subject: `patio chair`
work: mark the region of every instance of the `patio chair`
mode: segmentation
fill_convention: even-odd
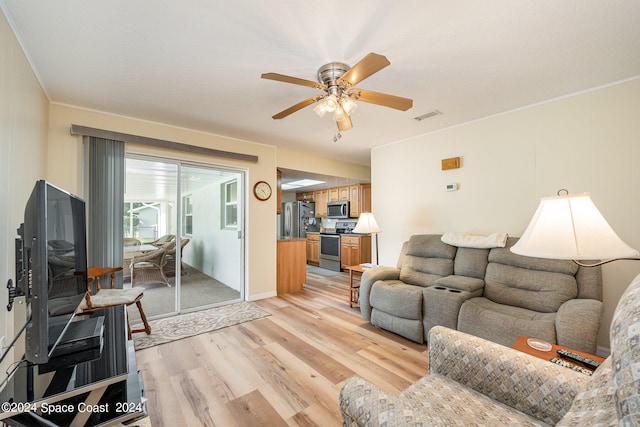
[[[89,283],[95,282],[96,291],[94,295],[90,286],[88,286],[88,291],[80,307],[83,313],[87,314],[99,310],[122,305],[129,306],[135,304],[139,312],[144,328],[132,330],[127,315],[128,339],[132,339],[132,333],[144,332],[150,334],[151,330],[142,306],[141,300],[143,296],[144,288],[130,289],[116,289],[114,286],[115,273],[122,270],[122,267],[109,268],[103,268],[94,266],[87,269],[87,279]],[[101,289],[100,277],[110,274],[111,279],[110,288],[106,289]]]
[[[140,240],[139,240],[135,238],[125,238],[127,237],[123,238],[123,246],[140,246],[141,244]]]
[[[175,246],[175,243],[171,242],[161,247],[156,250],[136,255],[132,258],[130,263],[131,285],[133,287],[143,284],[156,283],[163,283],[171,287],[164,273],[163,268],[166,263],[165,255],[168,250]]]
[[[165,257],[165,263],[163,264],[163,268],[165,277],[171,277],[175,276],[175,272],[176,268],[175,266],[176,258],[176,246],[174,243],[167,251]],[[182,256],[184,247],[189,243],[190,239],[181,239],[180,244],[180,248],[179,257],[181,264],[181,274],[185,274],[184,266],[182,263]]]
[[[172,234],[167,234],[159,238],[154,241],[148,243],[148,244],[156,246],[162,246],[166,244],[167,243],[175,241],[176,236]]]

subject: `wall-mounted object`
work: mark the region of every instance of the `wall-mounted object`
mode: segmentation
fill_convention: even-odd
[[[458,184],[456,183],[445,184],[445,191],[454,191],[458,190]]]
[[[442,170],[446,170],[460,168],[460,157],[456,157],[452,158],[444,159],[440,162],[442,162]]]

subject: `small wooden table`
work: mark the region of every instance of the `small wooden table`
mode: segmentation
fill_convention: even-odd
[[[598,362],[602,363],[605,359],[599,356],[583,352],[566,347],[552,344],[552,349],[549,351],[541,351],[531,347],[527,344],[528,336],[520,336],[513,345],[512,348],[545,360],[550,360],[553,358],[560,358],[556,352],[561,349],[567,350]],[[583,365],[579,362],[575,361],[569,361],[588,370],[592,370]]]
[[[350,308],[354,307],[354,304],[358,305],[360,283],[354,284],[353,277],[354,279],[354,274],[361,276],[367,270],[372,267],[366,266],[356,265],[346,267],[343,269],[349,271],[350,298]]]

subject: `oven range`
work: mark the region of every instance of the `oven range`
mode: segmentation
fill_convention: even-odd
[[[351,233],[356,224],[352,222],[336,222],[335,231],[325,231],[320,233],[320,267],[323,268],[335,271],[341,271],[340,242],[340,235]]]

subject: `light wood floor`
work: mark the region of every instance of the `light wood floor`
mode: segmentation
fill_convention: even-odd
[[[304,291],[255,302],[272,316],[136,352],[138,367],[143,374],[148,409],[153,427],[185,425],[200,426],[340,426],[341,420],[338,404],[339,390],[347,378],[356,375],[369,379],[390,393],[396,394],[427,373],[427,356],[426,347],[373,327],[362,319],[358,308],[349,308],[348,276],[344,274],[329,277],[308,272]]]

